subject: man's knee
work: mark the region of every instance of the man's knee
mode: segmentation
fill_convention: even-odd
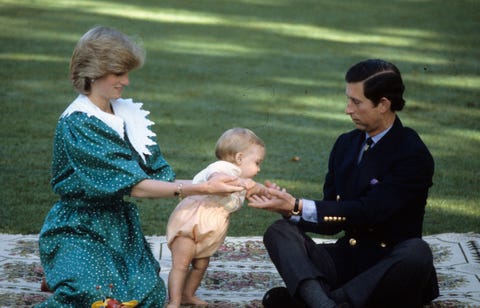
[[[271,225],[269,226],[265,232],[263,237],[264,243],[270,243],[273,239],[273,241],[286,232],[288,232],[287,230],[291,228],[291,224],[286,220],[285,219],[281,219],[276,221]]]
[[[433,256],[430,248],[428,244],[423,240],[419,238],[413,238],[415,239],[410,239],[399,244],[397,252],[401,254],[401,259],[400,263],[406,268],[417,271],[429,271],[433,265]]]
[[[428,264],[433,262],[433,257],[432,252],[428,243],[423,240],[419,238],[412,239],[406,240],[403,244],[405,247],[405,251],[406,251],[405,255],[411,262]]]
[[[275,251],[284,251],[284,249],[290,250],[292,244],[299,245],[303,245],[304,239],[302,233],[298,228],[298,226],[292,223],[285,219],[281,219],[276,221],[270,226],[269,226],[264,234],[263,239],[264,244],[268,252]]]

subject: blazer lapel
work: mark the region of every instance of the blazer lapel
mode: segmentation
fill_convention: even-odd
[[[347,180],[340,185],[345,189],[339,193],[346,198],[349,198],[357,195],[358,190],[359,186],[359,181],[362,174],[362,169],[358,163],[358,158],[364,138],[364,133],[359,131],[359,133],[352,141],[352,150],[348,151],[348,153],[345,158],[343,170],[344,175],[349,175],[340,177]]]
[[[356,182],[354,186],[356,195],[361,194],[371,185],[375,185],[371,181],[380,181],[379,177],[381,176],[381,170],[377,170],[378,162],[390,157],[394,154],[390,152],[395,149],[395,144],[399,137],[403,128],[400,118],[396,117],[394,124],[388,133],[384,136],[369,150],[369,154],[363,158],[356,169],[357,172],[354,173]]]

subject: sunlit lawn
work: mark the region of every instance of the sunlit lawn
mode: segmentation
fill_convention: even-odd
[[[344,112],[345,100],[343,74],[352,63],[368,58],[377,57],[393,61],[402,70],[407,88],[407,106],[400,116],[405,125],[415,128],[430,148],[436,162],[436,171],[425,218],[425,233],[480,231],[479,187],[480,183],[480,42],[478,38],[480,1],[373,1],[286,0],[200,1],[12,1],[0,0],[0,91],[2,95],[0,133],[0,233],[38,233],[47,212],[57,198],[49,187],[52,138],[58,116],[75,96],[68,80],[68,62],[75,43],[86,30],[97,24],[114,27],[140,39],[147,50],[146,66],[130,74],[131,84],[124,95],[143,102],[151,114],[162,150],[180,178],[189,178],[214,159],[213,150],[217,138],[225,130],[234,126],[249,127],[265,140],[268,154],[258,180],[274,180],[297,196],[322,198],[321,190],[329,152],[337,136],[354,127]],[[277,215],[245,208],[233,215],[229,236],[261,235],[268,224],[277,219]],[[148,234],[163,234],[168,216],[177,201],[172,200],[135,200],[140,206],[144,230]],[[292,161],[293,156],[301,157],[299,161]]]

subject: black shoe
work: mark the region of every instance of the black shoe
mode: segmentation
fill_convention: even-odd
[[[264,308],[305,308],[304,304],[297,301],[291,297],[288,291],[285,287],[277,287],[273,288],[266,292],[262,300],[262,305],[263,303]]]
[[[330,293],[330,297],[337,303],[337,307],[340,308],[349,308],[350,306],[348,298],[346,294],[343,290],[344,289],[338,288],[340,289],[335,290]]]

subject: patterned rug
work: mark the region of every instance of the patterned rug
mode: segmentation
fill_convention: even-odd
[[[273,287],[284,285],[269,259],[260,237],[228,237],[222,247],[212,258],[209,268],[200,288],[197,293],[199,297],[209,302],[209,307],[262,307],[261,300],[265,291]],[[427,307],[431,308],[450,307],[480,307],[480,234],[456,234],[450,233],[424,237],[432,249],[442,295]],[[0,307],[31,307],[47,298],[51,294],[40,291],[41,281],[44,275],[38,256],[38,237],[34,235],[16,235],[0,234]],[[171,257],[163,236],[146,237],[162,267],[161,276],[166,280],[170,267]],[[316,239],[317,242],[327,242],[330,240]]]

